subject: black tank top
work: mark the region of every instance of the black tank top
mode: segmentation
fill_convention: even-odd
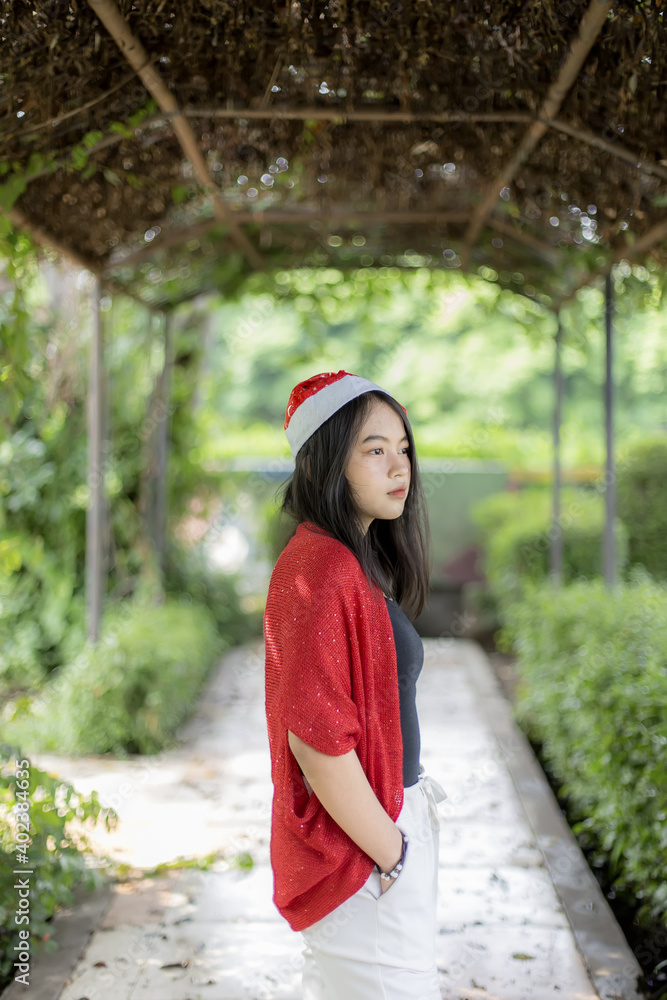
[[[388,611],[391,619],[396,649],[400,707],[400,718],[403,747],[403,785],[407,787],[417,782],[419,773],[420,739],[419,725],[416,706],[416,683],[423,666],[424,652],[422,640],[407,615],[396,601],[385,598]]]

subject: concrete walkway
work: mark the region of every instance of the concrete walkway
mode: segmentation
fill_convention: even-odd
[[[107,1000],[289,1000],[300,997],[301,941],[273,907],[268,838],[272,791],[263,704],[263,648],[259,642],[228,653],[211,679],[196,716],[182,732],[179,749],[152,759],[121,761],[35,757],[34,762],[72,781],[82,791],[97,789],[103,802],[115,805],[122,821],[115,833],[94,835],[99,849],[136,868],[220,851],[212,870],[175,869],[155,878],[134,880],[82,898],[79,905],[57,917],[56,936],[64,945],[56,955],[33,957],[30,988],[12,984],[2,996],[9,1000]],[[417,687],[423,763],[449,794],[440,807],[442,817],[437,953],[443,999],[449,1000],[544,1000],[633,1000],[640,969],[569,830],[527,742],[515,725],[486,656],[475,642],[461,639],[425,639],[425,665]],[[233,858],[249,851],[255,863],[250,870],[233,867]]]

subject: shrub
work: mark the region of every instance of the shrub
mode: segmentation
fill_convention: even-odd
[[[541,752],[567,800],[574,831],[584,847],[603,853],[618,890],[642,901],[637,918],[667,920],[667,590],[640,568],[630,571],[630,581],[609,592],[602,580],[576,582],[559,589],[547,583],[528,585],[521,601],[504,607],[500,647],[516,653],[518,676],[516,717],[530,738],[543,746]]]
[[[65,545],[58,555],[46,549],[42,538],[20,533],[0,535],[0,646],[2,653],[0,664],[0,691],[7,692],[19,687],[28,688],[38,685],[52,669],[65,661],[82,641],[85,630],[83,596],[73,596],[76,580],[72,565],[72,554]]]
[[[0,988],[14,976],[15,946],[19,941],[15,915],[18,899],[14,884],[17,878],[13,870],[23,868],[17,849],[18,818],[27,803],[29,807],[30,840],[27,851],[30,886],[30,949],[32,953],[40,946],[52,951],[58,946],[51,938],[49,921],[60,907],[72,904],[72,889],[79,883],[93,889],[104,878],[102,866],[94,867],[87,863],[83,851],[89,849],[85,827],[102,821],[109,830],[117,819],[115,811],[100,806],[95,792],[83,797],[68,783],[33,766],[19,770],[16,762],[25,762],[23,751],[11,746],[1,746],[0,750],[4,763],[0,770]]]
[[[290,517],[281,513],[273,502],[265,507],[265,511],[263,537],[273,566],[295,531],[295,525]]]
[[[262,635],[262,612],[245,610],[242,605],[242,599],[237,589],[238,575],[214,571],[210,569],[200,548],[187,550],[171,541],[166,548],[165,573],[165,586],[167,593],[173,596],[186,593],[194,601],[205,606],[214,617],[219,631],[230,645],[239,645],[254,637]]]
[[[495,494],[475,504],[471,511],[471,518],[476,526],[480,543],[484,551],[484,571],[494,598],[500,603],[517,600],[527,580],[536,582],[548,577],[552,529],[552,493],[548,490],[530,488],[519,493],[507,492]],[[575,488],[566,488],[561,493],[561,522],[563,533],[563,583],[580,578],[594,578],[602,575],[602,550],[605,514],[603,497]],[[621,522],[615,524],[617,567],[620,574],[626,562],[627,541]]]
[[[148,606],[129,601],[106,612],[97,645],[87,641],[74,659],[55,673],[31,703],[22,698],[9,703],[4,712],[6,733],[10,739],[37,750],[75,754],[100,754],[155,753],[165,746],[189,713],[213,664],[228,644],[219,635],[212,614],[200,605],[167,600],[162,606]]]
[[[649,573],[659,578],[667,578],[667,436],[663,435],[634,445],[632,453],[623,461],[619,463],[617,485],[617,508],[628,534],[628,551],[630,565],[642,564]]]

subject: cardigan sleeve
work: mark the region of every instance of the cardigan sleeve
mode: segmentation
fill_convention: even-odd
[[[338,579],[335,586],[327,586],[326,570],[318,581],[307,575],[297,575],[292,592],[291,615],[283,623],[280,653],[280,690],[281,718],[286,728],[308,744],[323,753],[336,756],[346,753],[355,748],[361,735],[361,726],[357,708],[352,695],[352,651],[357,641],[355,623],[348,592]]]

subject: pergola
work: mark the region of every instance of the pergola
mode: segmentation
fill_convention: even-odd
[[[604,0],[517,3],[359,2],[248,4],[239,0],[169,3],[164,0],[3,0],[1,8],[0,112],[2,123],[0,210],[42,244],[51,245],[97,276],[97,292],[124,293],[167,315],[172,306],[207,291],[220,291],[251,273],[304,266],[464,269],[531,298],[555,314],[554,515],[550,569],[555,580],[562,578],[559,431],[562,398],[560,307],[584,285],[603,280],[606,288],[606,432],[604,576],[614,584],[615,478],[612,415],[612,267],[623,260],[664,265],[667,259],[666,21],[662,2],[615,3]],[[91,353],[88,545],[89,635],[96,639],[101,609],[104,500],[101,470],[103,342],[99,309]],[[155,549],[163,546],[167,421],[160,421]],[[159,391],[167,406],[171,349],[166,321],[166,363]]]

